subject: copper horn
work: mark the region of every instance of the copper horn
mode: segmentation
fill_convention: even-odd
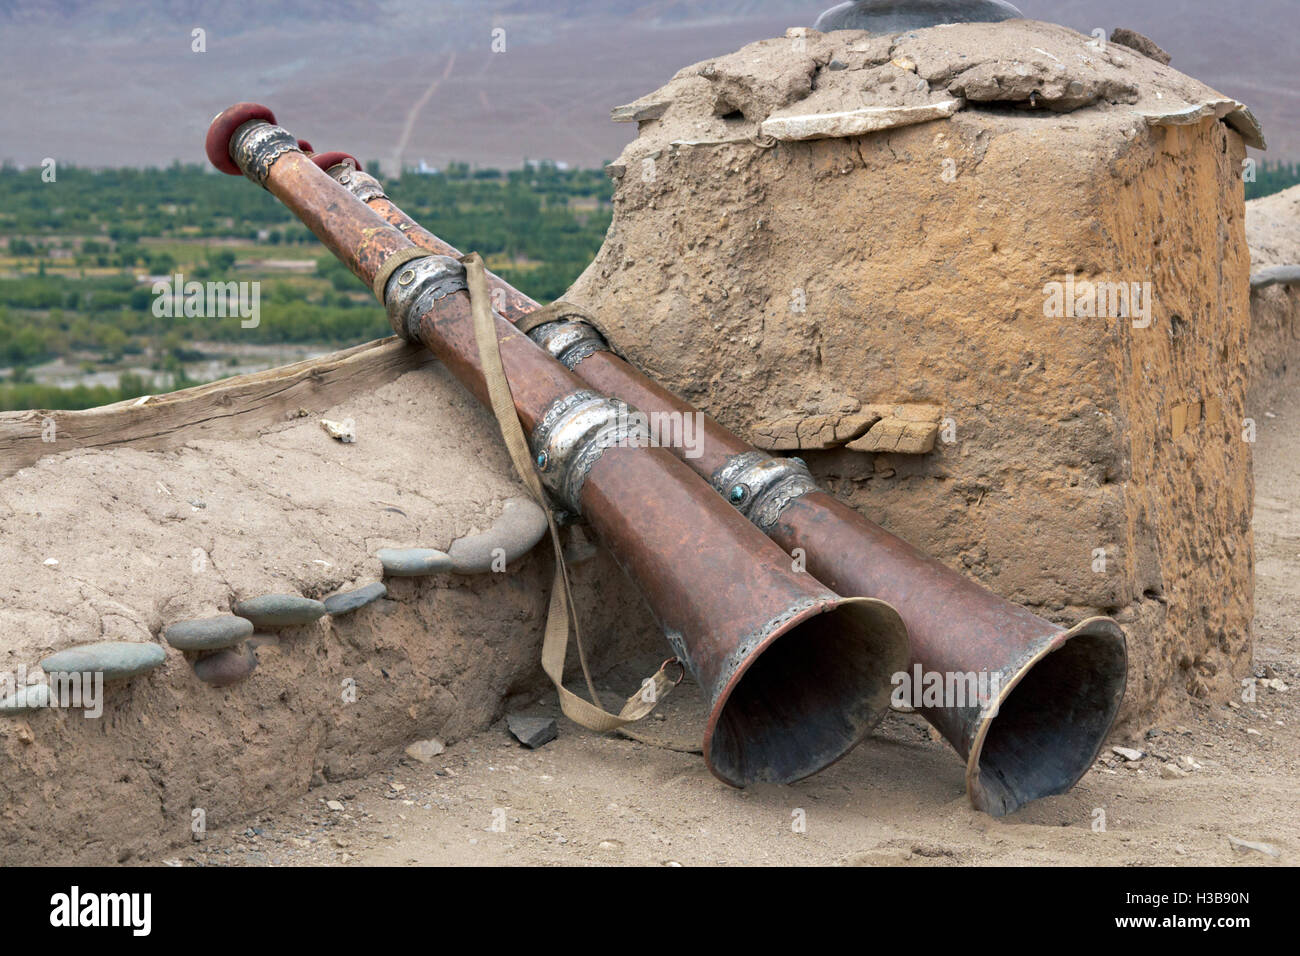
[[[1096,758],[1118,712],[1126,682],[1127,662],[1124,632],[1111,618],[1093,617],[1065,629],[1003,599],[904,542],[817,487],[801,459],[774,458],[754,448],[706,416],[702,457],[683,459],[787,552],[803,551],[810,572],[839,593],[879,597],[898,609],[908,629],[914,659],[906,681],[924,704],[927,680],[936,675],[965,697],[965,703],[917,708],[964,758],[969,799],[974,807],[1000,817],[1033,800],[1070,790]],[[567,317],[533,328],[528,334],[591,386],[647,413],[695,414],[697,410],[641,374],[609,350],[600,332],[580,319]],[[456,250],[418,225],[389,200],[377,179],[348,165],[334,165],[329,172],[415,243],[435,253],[457,256]],[[505,318],[517,324],[540,305],[496,276],[492,278],[494,296]],[[984,677],[993,700],[981,702],[970,692],[970,676]]]
[[[711,772],[730,785],[795,781],[816,772],[845,754],[869,732],[888,706],[891,675],[909,659],[906,632],[897,613],[881,600],[842,599],[805,573],[795,573],[787,556],[724,502],[666,449],[651,447],[620,405],[590,389],[509,323],[497,316],[500,352],[517,413],[531,438],[542,479],[561,506],[587,519],[595,534],[640,588],[674,651],[697,678],[712,702],[702,749]],[[393,328],[407,340],[424,344],[483,403],[487,399],[463,267],[457,260],[420,249],[312,163],[265,107],[241,103],[216,117],[208,134],[207,154],[218,169],[243,174],[262,185],[299,217],[384,302]]]

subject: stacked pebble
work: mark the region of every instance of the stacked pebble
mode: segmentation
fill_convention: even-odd
[[[270,594],[235,603],[233,613],[178,622],[166,627],[163,637],[169,645],[192,656],[195,675],[212,686],[225,687],[248,678],[258,665],[255,648],[279,641],[277,637],[254,631],[308,625],[328,614],[335,617],[354,612],[388,596],[388,588],[380,581],[331,596],[322,602],[298,595]],[[549,527],[544,510],[530,498],[508,499],[502,513],[488,531],[456,540],[447,552],[430,549],[382,549],[377,553],[387,576],[412,577],[448,572],[463,574],[485,573],[512,563],[534,547]],[[164,663],[167,654],[159,643],[99,642],[66,649],[44,658],[40,663],[46,674],[99,673],[105,682],[123,680],[149,672]],[[0,701],[0,715],[15,716],[46,708],[50,702],[49,684],[33,684],[18,688]]]

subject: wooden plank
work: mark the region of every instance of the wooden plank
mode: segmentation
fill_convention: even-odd
[[[78,411],[35,410],[0,413],[0,480],[46,457],[79,449],[129,446],[149,450],[175,447],[197,439],[228,439],[254,435],[301,409],[320,412],[363,390],[379,386],[436,360],[428,351],[390,337],[310,360],[158,396]]]

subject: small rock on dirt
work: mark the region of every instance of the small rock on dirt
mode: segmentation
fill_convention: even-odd
[[[445,751],[445,745],[442,741],[435,738],[417,741],[405,748],[406,755],[422,763],[427,763]]]
[[[1239,852],[1258,852],[1276,858],[1281,857],[1281,851],[1276,847],[1267,843],[1242,840],[1229,835],[1228,840],[1233,849]]]
[[[534,717],[523,715],[513,714],[507,716],[507,724],[510,731],[526,748],[537,749],[557,738],[558,730],[555,718]]]
[[[1141,761],[1146,755],[1143,751],[1119,746],[1112,747],[1113,752],[1127,761],[1132,762]]]

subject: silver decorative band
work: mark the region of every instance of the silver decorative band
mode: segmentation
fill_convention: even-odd
[[[588,323],[574,320],[561,320],[554,322],[549,322],[532,329],[528,334],[530,338],[572,371],[584,359],[598,351],[609,351],[609,346],[601,333]]]
[[[384,301],[390,324],[396,334],[409,341],[419,341],[415,326],[421,316],[430,311],[439,299],[467,289],[465,267],[452,257],[431,255],[415,259],[400,266],[389,279],[384,288]]]
[[[710,484],[755,525],[766,532],[774,526],[787,506],[802,495],[819,490],[805,463],[800,458],[772,458],[759,450],[733,456],[713,474]]]
[[[631,418],[626,404],[589,390],[580,390],[554,402],[534,430],[530,441],[542,482],[566,509],[575,514],[581,514],[581,495],[587,476],[607,448],[623,446],[643,447],[650,445],[650,436],[644,424]]]
[[[300,152],[296,138],[286,130],[261,120],[250,120],[239,127],[231,139],[229,148],[231,157],[248,178],[265,187],[266,182],[271,168],[280,157],[290,152]]]
[[[360,200],[367,203],[375,199],[387,198],[382,185],[374,176],[357,169],[349,163],[339,163],[328,170],[329,175],[355,195]]]

